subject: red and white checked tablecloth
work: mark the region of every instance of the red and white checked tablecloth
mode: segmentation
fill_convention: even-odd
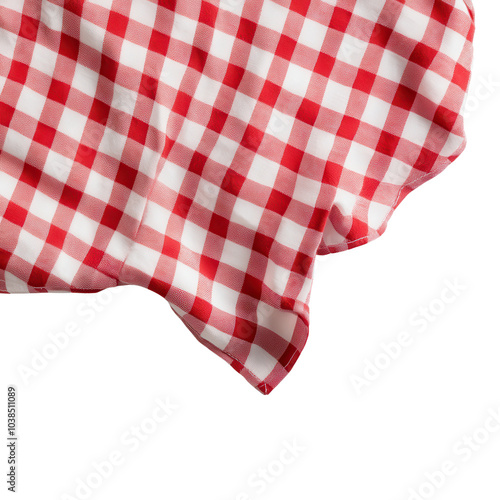
[[[267,394],[288,374],[303,348],[308,334],[310,289],[315,255],[349,249],[381,235],[394,209],[410,191],[441,171],[462,152],[465,145],[462,108],[470,77],[474,16],[470,0],[64,0],[0,0],[0,292],[7,293],[64,291],[95,292],[115,285],[141,285],[164,297],[196,338],[228,362],[261,392]]]

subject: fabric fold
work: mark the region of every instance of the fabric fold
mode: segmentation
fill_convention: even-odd
[[[288,375],[306,344],[309,328],[309,303],[316,256],[352,248],[382,235],[394,210],[411,191],[443,170],[465,149],[463,106],[471,74],[474,13],[470,0],[336,0],[261,0],[249,2],[220,2],[216,0],[121,0],[74,2],[58,0],[7,0],[0,3],[0,293],[95,292],[112,286],[139,285],[163,297],[195,338],[232,366],[263,394],[268,394]]]

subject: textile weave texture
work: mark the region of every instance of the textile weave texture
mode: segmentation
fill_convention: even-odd
[[[409,192],[436,175],[460,155],[465,146],[463,107],[471,72],[474,12],[469,0],[156,0],[0,0],[0,293],[93,292],[120,285],[140,285],[162,296],[198,340],[226,361],[262,393],[269,394],[291,370],[305,345],[309,328],[309,304],[315,256],[353,248],[382,234],[393,211]]]

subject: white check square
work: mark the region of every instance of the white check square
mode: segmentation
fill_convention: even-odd
[[[122,43],[122,46],[120,56],[120,64],[127,66],[140,72],[143,72],[146,60],[148,53],[148,49],[129,41],[125,39]]]
[[[285,89],[301,97],[305,97],[312,76],[312,72],[295,64],[290,63],[282,86]]]

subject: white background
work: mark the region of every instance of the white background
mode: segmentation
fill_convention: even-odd
[[[393,216],[383,237],[363,247],[316,260],[311,304],[311,328],[308,343],[292,372],[270,396],[262,396],[224,362],[196,341],[161,297],[136,286],[123,287],[119,293],[100,292],[92,300],[112,301],[93,316],[90,295],[71,294],[5,295],[0,298],[1,331],[0,342],[0,436],[6,436],[6,386],[16,384],[19,395],[18,443],[19,467],[17,496],[19,500],[76,498],[77,480],[86,481],[94,471],[93,463],[107,461],[111,453],[122,453],[122,462],[88,498],[207,500],[287,499],[398,500],[433,498],[443,500],[500,499],[500,432],[483,432],[490,413],[500,413],[499,248],[498,236],[500,157],[500,69],[498,64],[500,5],[490,0],[475,0],[477,19],[474,72],[467,112],[468,146],[465,153],[444,172],[408,196]],[[33,353],[50,344],[50,336],[70,327],[74,322],[82,332],[46,367],[25,383],[19,375],[19,366],[31,364]],[[413,341],[358,393],[353,384],[353,376],[362,377],[367,362],[383,361],[381,344],[393,342],[404,331]],[[149,432],[157,397],[169,398],[178,409],[135,449],[122,436],[144,422]],[[457,296],[446,290],[447,280],[463,288]],[[6,448],[1,444],[0,470],[6,470]],[[436,313],[427,321],[419,314],[428,306]],[[441,482],[440,488],[426,484],[429,473]],[[453,471],[450,475],[435,474],[446,462]],[[296,456],[284,451],[286,443],[297,447]],[[0,498],[8,498],[3,478]],[[442,305],[441,293],[452,303]],[[422,496],[409,496],[412,489]],[[257,477],[266,473],[269,481]]]

